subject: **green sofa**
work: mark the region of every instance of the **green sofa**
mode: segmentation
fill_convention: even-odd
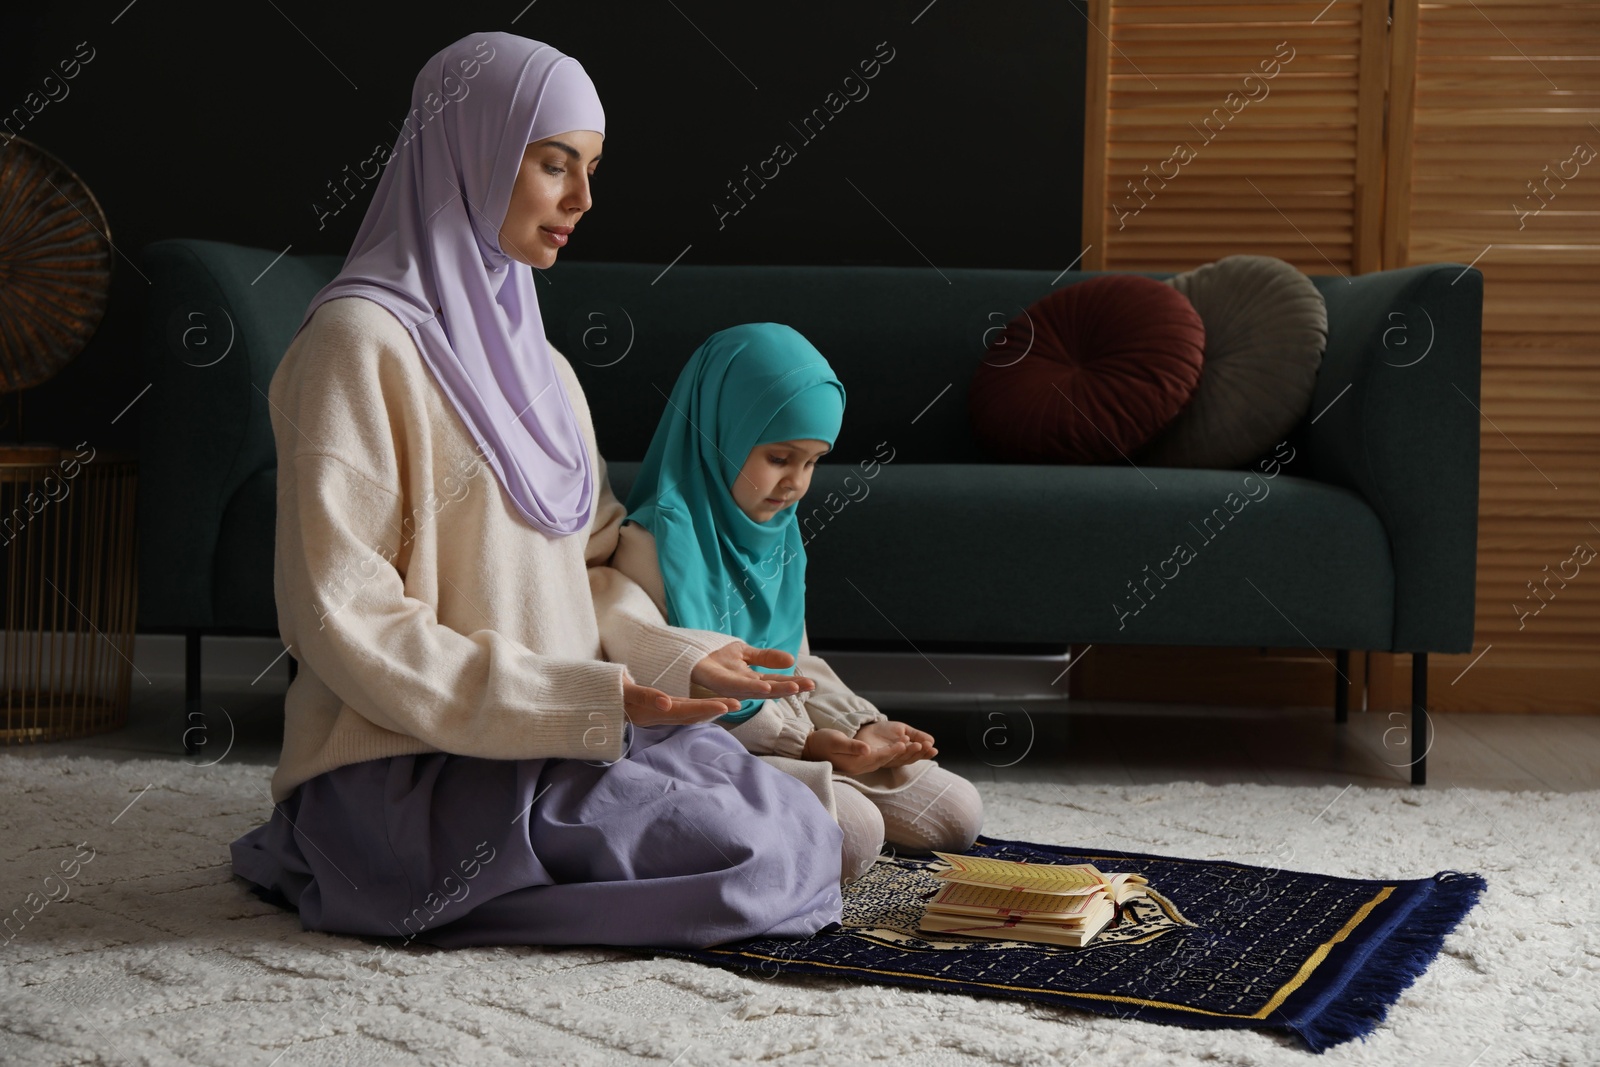
[[[706,335],[737,322],[775,320],[797,327],[829,358],[849,392],[844,431],[799,508],[808,538],[808,623],[817,647],[1022,650],[1084,642],[1337,649],[1341,678],[1349,649],[1413,653],[1414,659],[1411,779],[1425,781],[1426,654],[1469,652],[1473,634],[1478,475],[1481,273],[1455,264],[1431,264],[1358,276],[1313,276],[1328,305],[1329,339],[1310,412],[1286,442],[1252,471],[990,463],[970,438],[964,397],[987,331],[1048,291],[1091,275],[1028,270],[785,266],[708,266],[566,262],[536,279],[547,333],[582,378],[615,492],[624,500],[680,367]],[[142,354],[151,390],[141,405],[139,630],[187,634],[191,709],[198,707],[200,634],[276,634],[273,562],[276,456],[265,391],[310,299],[341,267],[341,256],[295,256],[201,240],[162,240],[143,249],[143,269],[153,282]],[[1333,694],[1337,717],[1345,717],[1344,682]],[[1193,550],[1182,564],[1172,561],[1179,541]]]

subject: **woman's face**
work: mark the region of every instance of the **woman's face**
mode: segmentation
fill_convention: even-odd
[[[541,269],[551,267],[579,218],[592,206],[589,184],[601,155],[603,136],[597,132],[579,130],[559,134],[527,144],[499,236],[501,250],[516,261]]]
[[[757,523],[765,523],[782,510],[798,501],[807,492],[816,460],[830,449],[824,440],[804,439],[760,444],[752,449],[732,488],[733,499],[744,513]]]

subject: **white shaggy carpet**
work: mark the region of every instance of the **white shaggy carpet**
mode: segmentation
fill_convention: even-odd
[[[1252,1031],[1201,1031],[1005,1001],[833,981],[745,976],[675,959],[587,949],[392,950],[364,940],[303,932],[296,917],[257,900],[229,873],[227,843],[268,816],[267,768],[221,765],[204,770],[178,762],[0,758],[0,909],[32,916],[0,937],[0,1064],[360,1065],[365,1064],[832,1064],[883,1062],[942,1065],[1273,1065],[1317,1060],[1285,1039]],[[1589,1065],[1600,1063],[1600,795],[1451,790],[1380,790],[1184,784],[1138,787],[983,784],[990,836],[1235,860],[1354,876],[1421,877],[1449,867],[1481,872],[1490,888],[1427,974],[1405,993],[1375,1035],[1324,1053],[1326,1064]],[[88,860],[65,882],[60,871],[81,843]]]

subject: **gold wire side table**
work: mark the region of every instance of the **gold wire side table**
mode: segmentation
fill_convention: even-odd
[[[0,446],[0,602],[5,606],[0,650],[0,741],[7,745],[62,740],[118,729],[126,724],[130,695],[137,608],[136,525],[137,458],[78,446],[71,450],[48,445]]]

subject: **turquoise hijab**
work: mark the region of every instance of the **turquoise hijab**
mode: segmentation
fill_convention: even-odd
[[[797,330],[767,322],[740,325],[715,333],[698,348],[680,373],[627,501],[627,518],[649,530],[655,539],[664,581],[669,625],[726,633],[758,648],[779,648],[798,658],[804,623],[806,557],[795,506],[785,507],[764,523],[748,517],[736,503],[731,490],[753,447],[777,441],[816,439],[833,446],[842,422],[846,392],[825,358]],[[762,700],[744,700],[739,710],[721,717],[720,722],[740,723],[758,712]],[[793,667],[772,673],[792,674]]]

